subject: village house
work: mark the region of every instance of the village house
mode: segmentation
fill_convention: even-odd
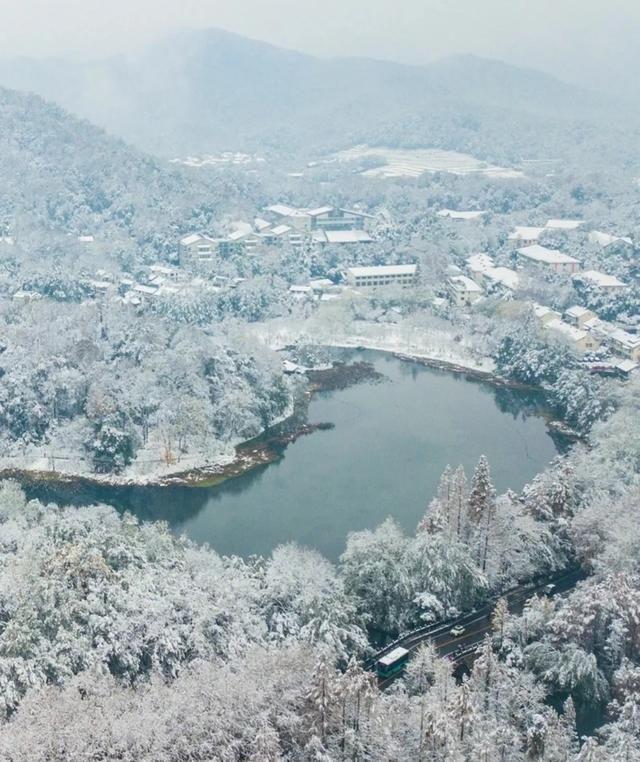
[[[549,230],[572,231],[576,230],[584,224],[584,220],[564,219],[550,219],[546,224],[545,228]]]
[[[514,231],[507,237],[513,248],[527,247],[538,243],[540,237],[545,231],[545,227],[516,226]]]
[[[596,270],[587,270],[580,273],[574,277],[582,282],[607,291],[617,291],[626,289],[627,285],[616,277]]]
[[[583,322],[582,328],[593,334],[596,338],[602,342],[608,343],[612,334],[616,332],[618,328],[615,324],[602,320],[598,317],[593,317]]]
[[[479,220],[489,212],[485,211],[459,211],[445,208],[437,212],[438,216],[452,219],[453,220],[470,221]]]
[[[502,287],[510,291],[516,291],[519,285],[519,276],[514,270],[504,267],[496,267],[492,258],[489,255],[482,253],[472,255],[466,260],[467,268],[473,280],[479,285],[485,288],[490,285]]]
[[[217,240],[205,235],[195,233],[184,237],[180,241],[180,252],[179,254],[181,263],[196,265],[198,264],[212,262],[215,254],[217,253]]]
[[[559,274],[572,274],[580,271],[580,262],[576,259],[555,249],[551,249],[537,244],[517,249],[518,257],[522,260],[529,264],[534,264],[543,266]]]
[[[311,286],[299,285],[291,285],[289,288],[289,293],[296,299],[300,300],[313,297],[313,290]]]
[[[484,281],[486,285],[490,284],[501,287],[509,291],[516,291],[519,286],[519,276],[517,272],[509,268],[501,266],[487,268],[483,274]]]
[[[300,245],[303,239],[301,233],[295,228],[289,225],[283,223],[274,226],[260,234],[262,239],[267,246],[281,246],[286,243],[291,243],[295,242],[296,245]]]
[[[596,351],[600,348],[600,343],[596,337],[589,332],[582,330],[557,319],[548,322],[544,325],[544,329],[555,338],[568,346],[577,353],[582,354]]]
[[[466,268],[472,278],[478,285],[482,285],[484,272],[494,266],[494,261],[490,256],[484,253],[478,253],[469,256],[466,261]]]
[[[575,327],[582,329],[585,325],[587,323],[597,317],[597,315],[585,307],[578,305],[574,305],[565,311],[564,317],[567,322]]]
[[[461,307],[470,306],[481,298],[483,294],[482,289],[475,281],[465,275],[451,276],[448,281],[448,288],[450,297],[452,301],[456,306]]]
[[[90,279],[85,282],[95,293],[97,295],[104,295],[110,290],[114,288],[114,284],[110,281],[106,280]]]
[[[609,335],[610,346],[612,351],[626,359],[636,362],[640,362],[640,336],[629,333],[621,329],[617,329]]]
[[[179,278],[179,271],[175,268],[164,265],[155,264],[150,266],[149,269],[152,277],[159,277],[171,281],[177,281]]]
[[[533,311],[536,318],[543,326],[550,322],[561,319],[561,313],[558,312],[547,306],[534,303],[533,305]]]
[[[628,237],[623,237],[610,234],[605,232],[593,230],[588,235],[589,243],[605,248],[606,248],[616,243],[623,243],[629,245],[633,245],[632,239]]]
[[[414,286],[417,281],[417,265],[413,264],[406,265],[391,265],[356,267],[348,268],[344,274],[346,282],[351,286],[358,288],[365,288],[395,285],[406,287]]]

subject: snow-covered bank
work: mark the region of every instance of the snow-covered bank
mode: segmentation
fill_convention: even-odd
[[[402,355],[424,361],[439,362],[455,368],[489,374],[495,371],[493,360],[478,353],[465,337],[459,338],[450,330],[426,329],[413,325],[411,321],[389,324],[361,321],[353,324],[348,332],[341,330],[341,326],[330,321],[310,319],[306,321],[273,320],[249,326],[253,333],[273,349],[279,350],[297,343],[305,343],[344,348],[363,348]]]
[[[145,485],[215,483],[240,474],[271,459],[271,455],[241,439],[225,443],[209,437],[188,453],[174,452],[167,458],[167,445],[159,431],[151,431],[148,442],[137,451],[135,459],[118,474],[99,474],[94,471],[92,461],[78,446],[79,437],[54,435],[48,445],[17,447],[0,457],[0,477],[16,477],[61,480],[82,480],[111,485]],[[427,364],[461,372],[469,371],[480,376],[490,377],[494,370],[492,360],[483,357],[465,340],[444,329],[427,329],[412,324],[410,320],[392,324],[357,321],[346,332],[340,324],[324,314],[321,318],[297,321],[283,319],[251,324],[246,330],[271,348],[279,350],[296,343],[305,343],[341,348],[364,348],[393,354]],[[273,425],[281,423],[294,415],[292,399],[286,410]]]
[[[219,440],[210,440],[194,452],[177,454],[170,459],[159,457],[164,445],[159,437],[152,434],[147,445],[136,453],[136,458],[119,473],[100,474],[92,470],[91,460],[84,454],[70,451],[62,453],[60,445],[34,446],[24,448],[22,452],[7,453],[0,457],[0,478],[8,478],[69,481],[80,480],[98,484],[118,486],[160,486],[179,483],[190,484],[219,481],[236,476],[268,460],[260,448],[251,446],[252,440],[237,439],[226,443]],[[272,427],[278,426],[294,415],[294,403],[292,399],[284,414],[274,421]]]

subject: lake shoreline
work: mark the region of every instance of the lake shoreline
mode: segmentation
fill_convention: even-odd
[[[319,370],[309,369],[304,373],[309,382],[303,396],[294,403],[294,412],[278,424],[254,438],[235,446],[235,456],[225,463],[208,463],[156,477],[122,477],[112,474],[85,474],[37,469],[6,468],[0,470],[0,479],[13,479],[22,483],[41,484],[53,483],[89,486],[140,487],[159,487],[182,486],[194,488],[208,488],[218,486],[229,480],[242,476],[256,469],[276,462],[281,459],[286,448],[300,438],[333,427],[332,423],[309,423],[306,418],[309,404],[316,392],[337,391],[361,383],[381,381],[381,376],[369,363],[357,362],[351,364],[336,362],[332,367]],[[489,371],[432,357],[361,345],[356,347],[336,345],[332,348],[356,351],[366,350],[391,356],[402,362],[413,363],[435,370],[454,374],[496,387],[530,392],[543,393],[542,389],[503,378]],[[552,416],[545,416],[548,429],[572,442],[581,441],[581,437]]]

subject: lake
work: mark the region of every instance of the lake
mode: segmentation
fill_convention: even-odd
[[[434,493],[444,466],[463,464],[469,477],[481,453],[488,456],[497,491],[518,490],[549,463],[559,451],[545,425],[543,400],[538,394],[495,387],[463,376],[402,361],[384,353],[350,352],[350,359],[371,361],[384,376],[383,382],[361,384],[339,391],[317,393],[309,405],[309,421],[334,423],[334,428],[306,435],[287,447],[279,461],[214,487],[119,487],[52,485],[26,487],[29,496],[70,504],[108,503],[121,510],[129,510],[142,519],[167,520],[173,529],[224,554],[267,554],[277,545],[291,540],[317,549],[332,560],[339,558],[348,532],[374,527],[391,515],[408,531],[413,531]]]

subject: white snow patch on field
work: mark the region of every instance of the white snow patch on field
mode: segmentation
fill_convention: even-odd
[[[508,179],[523,177],[522,171],[492,165],[466,154],[438,149],[398,149],[383,147],[371,147],[364,144],[336,153],[333,158],[338,161],[354,161],[366,158],[380,159],[387,162],[383,165],[365,170],[362,174],[368,177],[418,177],[425,173],[445,172],[458,175],[481,174],[493,177]]]

